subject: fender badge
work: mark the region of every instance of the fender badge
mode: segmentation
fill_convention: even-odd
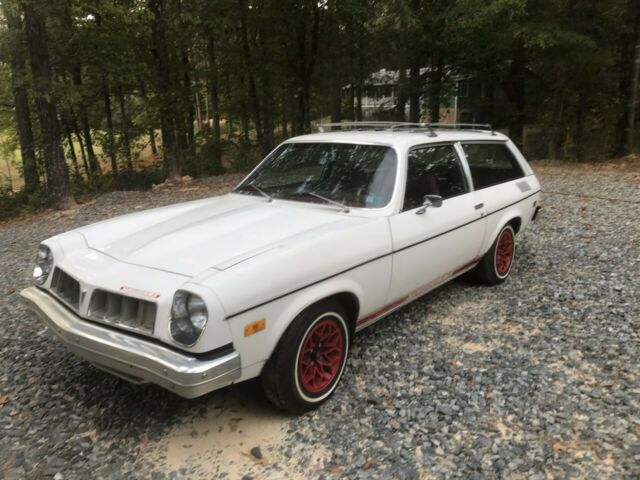
[[[121,286],[119,290],[126,293],[132,294],[138,296],[149,298],[156,299],[160,297],[160,294],[158,293],[147,291],[142,290],[131,287],[125,286]]]

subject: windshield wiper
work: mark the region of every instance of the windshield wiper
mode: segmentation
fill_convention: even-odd
[[[240,190],[249,187],[255,190],[256,191],[270,202],[273,201],[273,198],[263,190],[252,183],[247,184],[239,186],[234,190]]]
[[[331,204],[338,207],[347,214],[349,212],[349,208],[344,204],[340,202],[331,199],[311,191],[303,191],[298,193],[300,195],[309,195],[319,199],[329,204]]]

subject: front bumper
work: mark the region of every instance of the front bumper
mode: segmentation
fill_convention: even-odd
[[[185,398],[194,398],[230,384],[239,378],[241,373],[240,355],[235,350],[212,359],[201,359],[128,334],[97,325],[81,319],[46,292],[36,287],[30,287],[20,293],[26,303],[72,352],[94,364],[95,366],[134,383],[153,383],[163,387]]]

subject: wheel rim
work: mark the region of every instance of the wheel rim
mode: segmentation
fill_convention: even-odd
[[[501,276],[507,275],[510,270],[513,261],[514,253],[514,239],[513,232],[507,228],[501,234],[497,243],[495,256],[496,272]]]
[[[300,386],[307,392],[313,394],[318,394],[331,385],[340,371],[344,356],[345,341],[342,330],[336,322],[329,318],[325,318],[312,327],[304,338],[298,361],[298,374]]]

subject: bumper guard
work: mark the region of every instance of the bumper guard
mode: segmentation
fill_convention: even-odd
[[[66,346],[69,350],[100,368],[133,383],[154,383],[186,398],[194,398],[231,384],[240,377],[241,371],[240,355],[235,350],[214,359],[203,360],[124,333],[97,325],[82,319],[70,311],[50,295],[37,287],[29,287],[21,292],[21,296],[27,305],[55,334]]]

